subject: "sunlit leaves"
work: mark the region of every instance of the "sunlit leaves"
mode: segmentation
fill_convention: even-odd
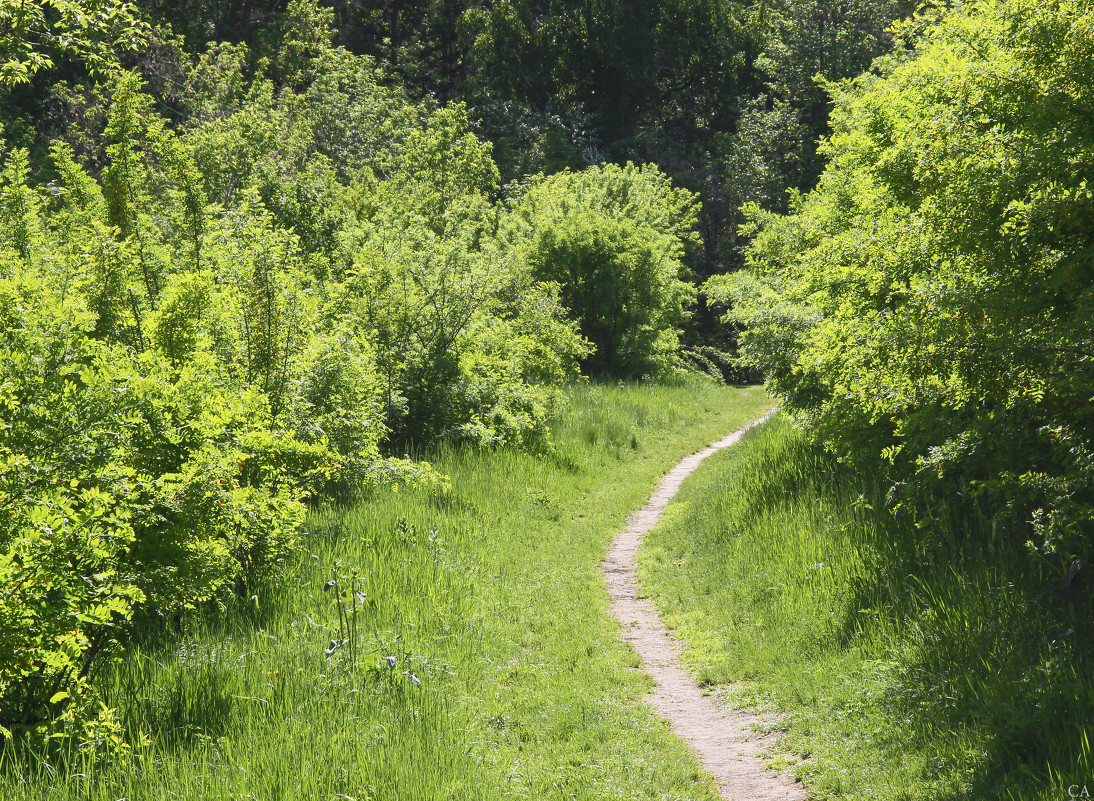
[[[512,237],[537,278],[559,283],[562,302],[596,349],[586,361],[591,371],[631,377],[656,372],[677,349],[679,331],[694,293],[682,261],[687,249],[696,243],[697,202],[689,191],[675,187],[655,166],[637,167],[630,163],[624,167],[610,165],[577,173],[564,172],[537,181],[516,206],[508,225]]]
[[[1087,4],[1066,2],[1041,7],[1004,0],[971,4],[948,14],[922,37],[912,57],[885,65],[883,74],[866,75],[837,92],[828,168],[816,190],[785,218],[752,211],[756,234],[749,277],[722,280],[711,287],[735,301],[734,317],[749,327],[743,342],[791,407],[813,419],[832,440],[881,450],[932,476],[959,469],[978,486],[1004,488],[1003,472],[1026,504],[1078,511],[1077,499],[1090,491],[1090,439],[1083,434],[1062,448],[1046,433],[1060,426],[1075,432],[1090,431],[1094,354],[1092,273],[1094,133],[1086,106],[1094,26]],[[1022,479],[1041,474],[1058,476],[1059,482]]]
[[[73,57],[83,60],[91,73],[104,74],[117,66],[117,51],[135,49],[145,42],[148,30],[137,14],[133,3],[119,0],[0,0],[0,86],[26,83],[39,70],[54,67],[56,58]]]

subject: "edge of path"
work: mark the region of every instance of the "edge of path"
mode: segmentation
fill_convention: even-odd
[[[611,597],[611,611],[621,625],[623,638],[636,649],[644,669],[656,683],[647,701],[669,722],[673,731],[690,745],[704,766],[716,779],[721,798],[734,801],[801,801],[807,797],[801,784],[764,767],[764,756],[772,744],[769,722],[753,714],[726,708],[704,693],[684,668],[681,656],[684,644],[670,637],[651,600],[640,597],[636,571],[636,557],[645,534],[653,528],[685,479],[709,456],[738,442],[746,431],[768,420],[778,411],[777,407],[739,430],[678,462],[662,479],[644,507],[633,514],[624,530],[616,535],[601,570]]]

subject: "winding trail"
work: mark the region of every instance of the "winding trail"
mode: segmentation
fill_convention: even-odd
[[[633,515],[624,531],[617,535],[601,569],[612,599],[612,612],[622,625],[624,639],[635,647],[646,671],[656,682],[649,703],[671,723],[672,730],[697,752],[704,767],[715,776],[721,797],[731,801],[764,801],[806,798],[800,784],[764,768],[763,756],[772,745],[772,735],[763,733],[770,722],[754,715],[724,708],[710,696],[704,694],[684,669],[680,659],[682,644],[670,638],[651,601],[638,597],[635,559],[644,536],[657,522],[684,480],[705,458],[736,443],[748,429],[769,419],[776,410],[771,410],[765,416],[699,452],[685,458],[666,474],[644,508]]]

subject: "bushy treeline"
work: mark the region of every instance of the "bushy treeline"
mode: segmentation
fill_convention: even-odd
[[[913,0],[794,1],[616,0],[538,2],[479,0],[316,0],[310,4],[273,0],[166,0],[17,3],[8,35],[0,23],[0,62],[9,59],[1,79],[26,81],[0,101],[0,119],[11,142],[43,155],[51,139],[101,123],[83,77],[110,65],[102,50],[115,48],[128,66],[144,75],[163,115],[176,122],[195,113],[188,88],[194,81],[206,87],[221,80],[220,100],[237,99],[242,86],[225,64],[242,58],[252,70],[261,61],[275,92],[315,82],[314,102],[335,90],[322,118],[321,146],[338,170],[360,158],[380,131],[377,127],[355,143],[344,135],[361,128],[342,116],[344,93],[358,91],[340,79],[328,80],[329,63],[312,72],[298,62],[332,41],[354,54],[371,56],[384,72],[380,82],[426,105],[464,103],[471,131],[490,144],[502,186],[534,175],[603,164],[651,163],[697,196],[698,247],[689,247],[683,261],[699,280],[743,266],[742,204],[754,202],[771,211],[786,212],[787,191],[812,189],[824,164],[817,143],[829,133],[827,82],[856,76],[894,43],[889,25],[917,7]],[[721,306],[699,291],[683,328],[681,356],[694,368],[734,380],[756,375],[736,361],[736,327],[719,325]],[[306,239],[323,231],[303,229],[297,219],[296,233]],[[192,72],[195,58],[205,65],[199,75]]]
[[[176,623],[191,610],[252,589],[274,574],[293,550],[308,497],[408,484],[444,484],[427,465],[396,456],[441,441],[549,449],[548,421],[581,368],[626,377],[672,370],[691,288],[682,259],[694,242],[695,199],[653,167],[601,166],[502,187],[491,144],[472,133],[464,106],[416,102],[386,83],[372,60],[334,46],[330,15],[312,2],[294,0],[256,45],[221,43],[190,56],[166,38],[157,41],[170,71],[119,72],[108,81],[55,85],[55,99],[80,113],[47,150],[9,146],[0,162],[0,510],[0,736],[19,731],[81,743],[117,742],[116,722],[93,702],[95,672],[143,626]],[[48,30],[50,14],[79,13],[75,5],[31,6],[49,13],[26,21],[25,31]],[[117,3],[96,6],[134,22]],[[47,64],[31,60],[22,77]],[[102,15],[103,38],[114,23]]]
[[[1085,586],[1094,524],[1094,260],[1094,129],[1089,112],[1094,84],[1094,12],[1083,2],[1027,3],[987,0],[925,14],[905,29],[906,47],[837,92],[828,166],[816,191],[797,198],[786,217],[751,208],[754,237],[748,271],[712,282],[712,290],[733,303],[733,318],[748,328],[743,345],[788,407],[843,452],[868,458],[888,457],[898,482],[897,498],[919,517],[929,538],[931,519],[953,505],[978,504],[993,517],[991,536],[1021,537],[1064,595]]]
[[[372,56],[390,78],[414,98],[466,103],[473,130],[492,144],[503,182],[601,163],[651,162],[702,198],[699,230],[704,245],[690,256],[690,267],[703,277],[740,266],[739,206],[748,200],[785,212],[786,188],[811,189],[823,165],[816,142],[828,133],[828,95],[817,78],[834,81],[857,75],[893,43],[888,25],[917,7],[913,0],[763,0],[627,0],[557,0],[547,3],[524,0],[321,0],[336,42],[356,54]],[[56,64],[71,83],[88,68],[102,68],[101,46],[131,46],[124,59],[164,92],[166,114],[188,113],[176,103],[176,84],[186,81],[184,60],[205,51],[209,42],[248,45],[251,53],[285,65],[268,47],[292,27],[296,51],[306,52],[314,38],[293,4],[282,0],[100,0],[88,1],[21,2],[9,38],[0,23],[0,62],[7,60],[9,73],[31,81],[0,107],[11,137],[27,147],[49,130],[78,121],[82,109],[55,88],[59,69],[32,71],[45,63]],[[294,79],[293,67],[270,73],[278,84]]]

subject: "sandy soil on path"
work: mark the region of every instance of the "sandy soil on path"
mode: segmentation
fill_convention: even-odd
[[[617,536],[602,569],[612,600],[612,612],[622,624],[624,639],[635,647],[642,660],[644,670],[657,682],[649,700],[652,706],[670,722],[672,729],[690,745],[717,780],[720,796],[733,801],[760,801],[806,798],[802,786],[765,768],[762,756],[773,746],[773,735],[763,734],[772,722],[747,713],[727,709],[703,693],[684,669],[680,657],[682,645],[669,637],[651,601],[637,597],[635,558],[644,534],[654,526],[686,477],[708,456],[737,442],[747,429],[769,418],[774,412],[679,462],[663,479],[645,507],[633,515],[624,531]]]

